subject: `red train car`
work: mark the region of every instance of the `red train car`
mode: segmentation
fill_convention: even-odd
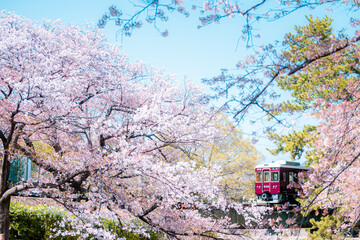
[[[296,202],[297,193],[295,189],[288,187],[291,182],[296,182],[298,177],[299,172],[311,170],[309,169],[311,168],[302,166],[299,162],[279,161],[271,163],[260,164],[255,167],[255,193],[257,196],[257,204],[272,204],[288,202],[292,203]]]

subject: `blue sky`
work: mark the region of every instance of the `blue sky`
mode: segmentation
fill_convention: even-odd
[[[192,79],[197,82],[204,77],[209,77],[213,76],[219,72],[221,68],[233,68],[238,61],[248,54],[244,46],[244,42],[239,39],[241,35],[241,26],[243,19],[239,18],[225,19],[219,24],[214,24],[197,30],[198,20],[196,15],[192,14],[190,18],[186,18],[176,13],[171,15],[169,21],[162,25],[162,29],[169,28],[169,36],[165,38],[161,36],[152,26],[147,25],[135,31],[132,37],[116,38],[116,28],[113,23],[109,23],[105,29],[109,41],[120,43],[125,53],[134,59],[140,59],[158,68],[165,68],[170,72],[178,74],[180,78],[187,74]],[[126,5],[127,0],[56,0],[0,0],[0,4],[1,8],[40,22],[43,18],[55,20],[59,19],[65,23],[69,23],[82,24],[86,22],[96,24],[108,7],[114,4],[118,6],[125,12]],[[262,29],[262,37],[261,41],[267,42],[282,38],[286,32],[290,31],[293,27],[290,25],[275,23],[277,24],[263,24]],[[292,22],[305,23],[305,18],[293,17],[297,20],[289,20]]]
[[[188,18],[177,14],[171,14],[168,22],[159,26],[163,29],[169,29],[169,37],[163,38],[151,25],[146,25],[135,31],[131,37],[116,38],[117,29],[113,23],[109,23],[104,30],[110,41],[121,45],[122,50],[133,60],[141,60],[157,68],[163,68],[170,72],[176,74],[181,81],[185,76],[196,83],[201,84],[201,78],[214,76],[219,73],[221,68],[234,68],[237,62],[251,53],[245,47],[245,42],[240,41],[242,18],[226,19],[219,24],[213,24],[197,30],[198,21],[195,13]],[[129,7],[126,0],[27,0],[0,0],[0,7],[39,22],[44,18],[54,20],[60,19],[63,23],[73,23],[79,25],[86,23],[96,23],[112,4],[117,5],[124,13]],[[306,9],[276,22],[257,24],[257,28],[261,34],[261,38],[255,40],[257,44],[270,43],[276,40],[282,40],[285,34],[293,29],[294,24],[301,25],[306,23],[305,14],[324,15],[325,11],[312,11]],[[346,20],[349,15],[344,9],[334,9],[334,13],[327,12],[325,14],[336,17],[335,27],[340,28],[347,24]],[[279,159],[271,155],[264,149],[273,145],[261,136],[256,147],[264,153],[267,162]],[[253,129],[248,125],[240,125],[246,135],[257,129]],[[286,155],[279,158],[287,160]]]

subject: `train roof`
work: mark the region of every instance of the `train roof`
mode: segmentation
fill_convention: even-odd
[[[278,161],[270,163],[265,163],[256,165],[255,169],[256,168],[273,167],[293,168],[296,169],[310,170],[312,168],[303,166],[298,162],[290,161],[285,161],[281,160],[279,161]]]

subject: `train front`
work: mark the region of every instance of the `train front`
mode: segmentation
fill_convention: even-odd
[[[277,166],[266,166],[270,164],[260,164],[255,169],[255,193],[257,196],[257,203],[270,203],[274,204],[282,202],[282,196],[280,193],[280,168]]]

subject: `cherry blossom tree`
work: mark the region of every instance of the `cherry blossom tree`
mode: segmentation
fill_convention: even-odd
[[[283,41],[276,44],[263,45],[255,49],[253,55],[238,63],[235,71],[225,69],[217,76],[203,80],[214,89],[213,99],[223,98],[227,101],[225,105],[234,115],[238,121],[242,120],[253,107],[261,110],[277,123],[287,127],[291,124],[287,120],[290,114],[307,113],[318,118],[321,124],[317,126],[306,126],[302,131],[292,132],[288,135],[270,134],[279,145],[275,153],[289,151],[294,159],[301,155],[306,147],[311,146],[313,150],[306,155],[315,168],[304,186],[305,207],[337,208],[336,213],[343,217],[344,223],[341,228],[350,227],[359,220],[358,189],[359,184],[356,178],[358,171],[358,122],[359,44],[360,38],[359,19],[352,18],[349,23],[354,29],[334,34],[328,20],[320,21],[308,16],[310,25],[296,28],[296,34],[288,34]],[[200,10],[200,27],[219,21],[226,17],[243,17],[246,22],[242,25],[244,37],[249,46],[254,35],[254,26],[262,21],[274,21],[301,9],[321,7],[329,12],[333,6],[342,6],[351,11],[359,11],[359,1],[334,0],[316,1],[304,1],[294,0],[273,2],[265,0],[255,1],[203,1],[203,6],[191,6],[187,8],[186,1],[148,1],[146,5],[137,5],[141,10],[133,14],[133,18],[123,18],[115,12],[115,7],[110,7],[110,13],[99,22],[100,27],[114,19],[120,25],[122,20],[126,27],[122,29],[126,32],[134,30],[132,23],[137,22],[136,26],[141,26],[141,15],[156,27],[156,19],[167,21],[166,11],[176,11],[188,15],[194,10]],[[285,101],[279,100],[280,90],[290,91],[293,98]],[[329,231],[339,231],[339,229],[329,229]]]
[[[356,225],[360,218],[358,189],[359,183],[357,176],[359,169],[359,151],[358,147],[359,123],[358,115],[359,103],[359,94],[358,90],[359,78],[356,81],[351,83],[347,88],[351,93],[353,100],[335,104],[323,101],[319,101],[319,112],[317,115],[321,123],[317,128],[316,139],[313,143],[315,150],[311,156],[314,156],[312,167],[313,167],[312,173],[307,176],[307,180],[303,185],[304,192],[302,204],[308,209],[314,209],[318,208],[325,209],[337,209],[333,213],[334,216],[342,219],[341,228],[327,230],[334,233],[351,229]]]
[[[223,232],[230,227],[228,219],[215,219],[203,216],[199,210],[219,209],[226,210],[227,205],[218,186],[220,168],[195,167],[195,163],[190,161],[178,161],[184,150],[190,146],[195,146],[212,139],[217,132],[211,119],[213,115],[201,91],[191,84],[177,84],[169,74],[152,70],[140,62],[130,63],[126,56],[115,46],[111,46],[99,32],[87,27],[65,26],[59,22],[46,21],[41,25],[8,12],[1,12],[0,19],[0,103],[0,157],[0,232],[7,240],[9,236],[9,207],[11,196],[18,193],[27,194],[31,191],[36,191],[44,196],[53,198],[77,216],[77,231],[62,234],[91,234],[100,239],[116,238],[104,230],[92,227],[104,218],[116,221],[122,229],[131,229],[130,220],[137,219],[147,227],[173,237],[194,235],[214,237],[210,232]],[[42,170],[35,178],[10,188],[8,180],[11,161],[25,156]],[[140,225],[136,225],[137,232],[144,233]]]

